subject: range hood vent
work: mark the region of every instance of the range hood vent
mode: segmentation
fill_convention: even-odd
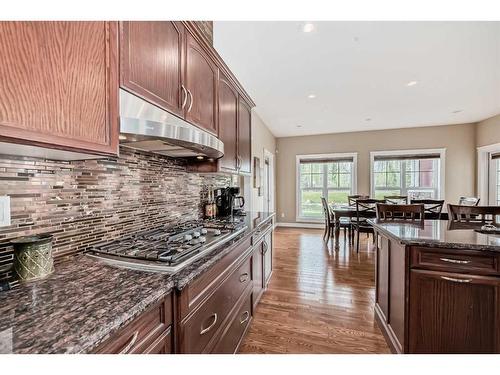
[[[224,153],[224,145],[217,137],[192,125],[180,118],[167,112],[120,88],[120,144],[127,147],[156,153],[172,157],[188,158],[193,157],[205,157],[211,159],[216,159],[222,157]]]

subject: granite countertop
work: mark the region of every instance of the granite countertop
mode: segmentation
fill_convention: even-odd
[[[437,247],[459,249],[467,249],[489,251],[500,252],[500,235],[496,234],[486,234],[476,232],[473,227],[464,228],[464,225],[459,223],[454,224],[444,220],[425,220],[423,227],[417,223],[381,221],[376,219],[370,219],[369,222],[382,232],[397,239],[404,245],[411,245],[431,247]]]
[[[182,289],[187,283],[200,275],[232,250],[231,244],[248,237],[263,223],[271,219],[275,214],[259,212],[249,212],[243,218],[248,228],[239,236],[229,243],[216,249],[176,273],[171,274],[139,271],[107,265],[102,262],[81,254],[70,260],[57,264],[55,272],[45,279],[23,284],[9,291],[0,293],[0,353],[88,353],[96,348],[109,337],[167,294],[174,288]]]

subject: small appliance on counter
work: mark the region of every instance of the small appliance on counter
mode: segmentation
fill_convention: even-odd
[[[14,248],[14,270],[19,281],[23,282],[41,279],[51,274],[54,270],[52,250],[52,235],[48,234],[41,234],[17,238],[11,241]]]
[[[220,188],[215,190],[215,201],[217,208],[217,217],[226,217],[230,216],[237,215],[243,216],[245,214],[243,208],[245,201],[243,196],[239,196],[240,192],[240,187],[227,187],[225,188]]]

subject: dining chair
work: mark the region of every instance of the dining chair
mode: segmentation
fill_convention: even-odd
[[[458,205],[465,206],[478,206],[480,199],[481,198],[475,197],[462,197],[464,196],[460,197]]]
[[[450,222],[454,222],[476,224],[482,225],[487,224],[492,224],[498,226],[500,221],[500,206],[471,206],[457,205],[447,204],[448,212],[448,219]]]
[[[424,204],[386,204],[380,203],[376,205],[376,212],[378,220],[387,221],[418,221],[422,223],[424,222]]]
[[[326,240],[327,242],[331,236],[332,238],[335,228],[335,219],[331,212],[326,198],[321,197],[322,204],[324,212],[325,218],[325,231],[323,237],[324,240],[326,236]],[[344,242],[346,239],[348,233],[349,235],[349,241],[351,238],[351,229],[352,231],[351,223],[349,218],[340,218],[340,228],[344,228]]]
[[[408,196],[402,196],[394,195],[392,196],[384,196],[384,200],[385,199],[387,203],[392,204],[408,204]]]
[[[370,215],[376,214],[376,205],[380,203],[386,203],[386,201],[382,199],[356,199],[356,220],[351,221],[352,225],[353,234],[356,233],[356,251],[359,252],[359,239],[360,233],[367,233],[367,235],[372,234],[373,238],[373,242],[375,242],[374,230],[372,226],[367,222],[366,218]]]
[[[424,214],[428,214],[429,218],[441,219],[441,214],[443,206],[445,202],[444,200],[422,199],[411,199],[410,203],[413,204],[423,204],[424,206]]]
[[[354,207],[356,204],[356,200],[359,199],[368,199],[369,197],[370,196],[359,194],[357,195],[349,195],[348,198],[348,205],[352,207]]]

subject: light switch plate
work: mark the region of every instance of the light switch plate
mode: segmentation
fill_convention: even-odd
[[[3,226],[7,226],[11,225],[10,206],[10,197],[8,196],[1,196],[0,199],[0,227]]]

